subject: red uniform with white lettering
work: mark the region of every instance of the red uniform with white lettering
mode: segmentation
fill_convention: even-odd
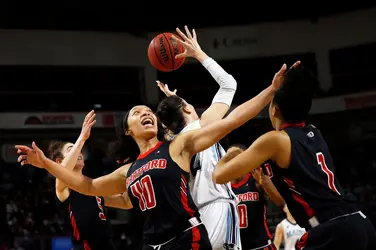
[[[232,189],[239,201],[237,208],[239,216],[239,221],[242,249],[246,250],[269,246],[272,237],[267,226],[266,219],[266,200],[264,196],[264,192],[257,186],[257,183],[251,174],[247,174],[243,180],[236,184],[232,184]]]
[[[198,211],[191,198],[189,186],[189,173],[182,170],[171,158],[169,151],[170,144],[159,142],[156,146],[140,156],[128,170],[126,182],[129,196],[134,207],[142,212],[141,215],[144,222],[143,231],[143,239],[144,249],[191,249],[196,250],[211,249],[210,243],[206,229],[201,223]]]
[[[66,218],[69,220],[70,230],[72,235],[71,238],[75,250],[100,250],[107,249],[111,250],[115,249],[112,243],[111,228],[110,224],[106,217],[106,213],[104,205],[104,201],[102,197],[90,196],[84,195],[70,189],[70,195],[62,204],[59,200],[60,204],[68,214]]]

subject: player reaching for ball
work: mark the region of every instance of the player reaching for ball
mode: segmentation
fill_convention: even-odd
[[[108,196],[123,193],[126,208],[135,208],[140,212],[143,222],[143,250],[182,250],[186,249],[205,250],[212,249],[206,229],[201,222],[199,212],[192,200],[189,185],[190,163],[193,156],[203,151],[243,124],[257,115],[271,100],[275,90],[279,88],[280,81],[273,81],[272,85],[268,87],[255,97],[234,109],[227,117],[202,128],[179,134],[170,142],[163,140],[164,134],[159,121],[153,112],[148,107],[141,105],[133,107],[122,120],[122,125],[118,132],[118,141],[114,149],[119,159],[127,159],[134,164],[125,165],[109,174],[98,178],[92,179],[62,167],[58,164],[46,158],[42,151],[33,143],[31,148],[24,145],[16,145],[17,151],[20,155],[18,159],[21,165],[30,164],[47,170],[62,181],[70,188],[87,195],[98,196]]]
[[[239,224],[235,201],[237,196],[231,190],[230,183],[220,185],[213,183],[212,174],[215,166],[221,157],[226,153],[220,144],[216,143],[209,148],[201,152],[196,155],[191,168],[192,179],[191,186],[192,197],[199,210],[203,222],[207,229],[213,249],[223,249],[224,244],[229,245],[234,245],[241,249]],[[182,133],[206,126],[217,120],[221,120],[228,111],[231,105],[237,86],[236,80],[229,74],[215,61],[203,52],[197,40],[197,35],[194,29],[190,32],[186,25],[185,27],[186,35],[177,28],[176,31],[183,40],[173,37],[175,39],[184,46],[184,52],[176,56],[176,59],[190,57],[197,59],[209,72],[219,85],[219,89],[212,101],[212,105],[199,117],[193,107],[184,100],[176,95],[176,91],[173,92],[169,90],[168,86],[158,82],[159,88],[166,94],[167,98],[162,101],[158,107],[157,115],[165,126],[176,134]]]
[[[220,185],[213,183],[212,174],[215,166],[225,153],[220,143],[216,143],[209,148],[197,154],[191,166],[192,181],[190,185],[193,200],[198,208],[203,222],[207,229],[208,233],[213,249],[223,249],[224,244],[229,245],[234,245],[241,249],[238,215],[236,212],[236,196],[231,189],[230,183]],[[209,72],[219,85],[219,89],[212,101],[212,105],[199,118],[193,106],[189,104],[183,99],[176,95],[176,91],[170,91],[167,85],[157,81],[159,88],[166,94],[167,98],[160,103],[157,110],[157,115],[166,127],[176,134],[182,133],[206,126],[216,121],[221,120],[228,111],[231,105],[237,86],[236,80],[229,74],[215,61],[202,51],[198,42],[196,33],[194,29],[190,32],[186,25],[185,27],[186,35],[177,28],[176,31],[183,40],[176,37],[172,37],[184,46],[184,52],[176,56],[177,59],[189,57],[197,59]]]

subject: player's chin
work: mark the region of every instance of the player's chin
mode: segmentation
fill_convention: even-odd
[[[155,126],[151,127],[152,126],[144,126],[143,129],[143,134],[144,136],[142,137],[147,137],[149,138],[157,136],[158,130]]]
[[[74,171],[82,171],[82,169],[83,169],[85,165],[83,164],[77,164],[74,169]]]

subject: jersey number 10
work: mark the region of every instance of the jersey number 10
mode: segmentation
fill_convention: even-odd
[[[149,175],[147,175],[142,178],[133,184],[130,188],[133,196],[137,198],[139,201],[139,206],[141,210],[141,211],[145,211],[147,209],[151,209],[155,207],[156,205],[156,200],[153,186],[152,181]]]

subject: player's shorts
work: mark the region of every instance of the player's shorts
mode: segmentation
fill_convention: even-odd
[[[227,246],[234,246],[231,249],[237,250],[235,249],[241,250],[240,231],[239,224],[239,220],[237,212],[234,201],[228,200],[218,200],[207,205],[199,209],[200,217],[208,232],[209,237],[213,250],[224,250],[224,243]]]
[[[145,244],[141,250],[211,250],[212,248],[209,239],[207,231],[204,225],[201,224],[188,229],[178,236],[162,244],[158,245],[153,245],[155,246]]]
[[[318,226],[311,229],[303,235],[296,245],[296,249],[312,250],[316,249],[325,250],[341,249],[362,250],[371,250],[376,249],[376,232],[370,220],[361,212],[358,212],[351,215],[340,217],[323,223]]]

